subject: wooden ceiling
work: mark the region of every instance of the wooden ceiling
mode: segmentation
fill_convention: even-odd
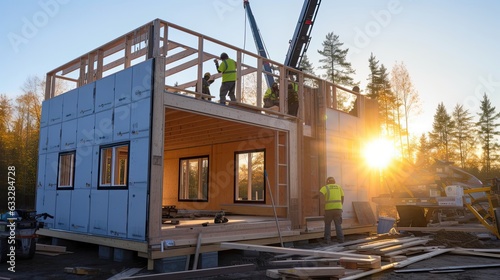
[[[269,129],[233,121],[229,121],[221,118],[216,118],[174,109],[165,108],[165,150],[170,150],[193,147],[248,140],[254,139],[262,137],[272,136],[274,132]]]

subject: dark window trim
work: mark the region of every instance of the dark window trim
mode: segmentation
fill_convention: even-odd
[[[263,188],[264,197],[262,201],[251,201],[237,200],[235,195],[237,190],[237,176],[238,172],[236,163],[237,155],[246,153],[263,152],[264,154],[264,172],[266,169],[266,151],[265,147],[260,149],[256,149],[240,151],[235,151],[234,154],[234,159],[233,163],[234,167],[234,173],[233,177],[234,181],[233,188],[233,203],[244,204],[266,204],[267,194],[267,189],[265,177],[264,178],[264,190]]]
[[[124,141],[122,142],[115,143],[109,144],[107,144],[99,146],[98,170],[97,185],[97,189],[100,190],[121,190],[128,189],[129,183],[129,179],[130,155],[131,151],[130,146],[130,141]],[[112,147],[125,146],[126,144],[128,148],[127,163],[127,177],[125,181],[126,182],[125,186],[119,185],[101,186],[101,153],[103,149]]]
[[[57,176],[57,180],[56,189],[59,190],[74,190],[75,186],[75,182],[76,166],[75,167],[76,161],[76,150],[74,150],[70,151],[60,152],[58,155],[58,161]],[[60,159],[62,155],[67,155],[69,154],[73,154],[73,165],[72,174],[73,172],[72,178],[71,187],[61,187],[59,186],[60,168]]]
[[[199,155],[201,156],[196,156],[179,158],[178,183],[178,197],[177,197],[179,202],[208,202],[209,200],[210,180],[210,159],[209,155]],[[180,198],[181,190],[181,172],[182,168],[181,167],[181,163],[183,160],[196,159],[204,158],[206,157],[208,161],[207,176],[207,199],[182,199]]]

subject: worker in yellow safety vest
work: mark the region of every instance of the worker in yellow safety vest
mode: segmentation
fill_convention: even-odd
[[[337,240],[340,243],[344,242],[344,237],[341,224],[342,224],[342,208],[344,200],[344,193],[342,187],[338,185],[333,177],[328,177],[327,180],[326,185],[321,188],[320,191],[325,197],[325,208],[324,221],[325,225],[324,230],[324,236],[326,244],[331,242],[331,225],[332,221],[334,221]]]
[[[274,106],[278,106],[279,108],[279,86],[277,82],[274,82],[271,87],[267,89],[264,95],[264,108],[270,108]]]
[[[220,58],[222,61],[220,65],[217,59],[214,59],[215,64],[218,72],[222,74],[222,81],[220,89],[220,98],[219,102],[224,105],[226,101],[226,95],[228,95],[231,101],[236,101],[235,93],[235,83],[237,75],[236,74],[236,62],[232,59],[230,59],[226,53],[221,53]]]

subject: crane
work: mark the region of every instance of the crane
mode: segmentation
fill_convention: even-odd
[[[304,55],[307,50],[311,37],[310,36],[311,32],[321,1],[322,0],[305,0],[299,18],[293,37],[290,41],[290,45],[285,60],[285,65],[294,68],[299,69],[300,64],[302,59]]]
[[[302,59],[308,47],[311,38],[310,35],[321,1],[322,0],[305,0],[297,24],[294,34],[290,42],[289,48],[286,56],[284,65],[298,69]],[[264,47],[263,40],[250,7],[249,0],[244,0],[244,7],[248,16],[252,32],[259,55],[268,59],[267,53]],[[274,80],[271,74],[266,74],[266,81],[270,87],[274,81]],[[264,63],[264,70],[268,73],[272,73],[269,63]]]
[[[247,14],[254,39],[259,55],[265,58],[268,58],[267,52],[266,52],[262,38],[255,19],[251,10],[250,5],[248,0],[244,0],[243,3]],[[264,62],[263,65],[264,70],[266,73],[266,80],[268,87],[271,87],[274,82],[274,78],[272,74],[272,69],[268,62]]]

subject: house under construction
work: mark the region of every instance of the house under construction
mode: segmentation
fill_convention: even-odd
[[[223,249],[217,244],[222,241],[242,241],[257,244],[271,244],[322,237],[322,205],[319,198],[314,198],[328,176],[334,176],[345,192],[344,217],[345,234],[372,231],[374,223],[361,223],[352,202],[366,202],[378,194],[378,172],[369,170],[361,159],[360,152],[363,142],[374,137],[378,127],[376,102],[347,89],[247,51],[165,21],[157,19],[48,72],[46,82],[46,94],[41,119],[36,211],[54,215],[38,233],[42,235],[97,244],[104,248],[134,252],[149,260],[148,266],[151,270],[157,261],[199,253],[213,253]],[[216,73],[213,61],[224,51],[237,62],[236,101],[220,105],[216,97],[201,94],[202,73],[212,72],[215,80],[211,87],[217,94],[221,75]],[[280,85],[280,110],[263,109],[264,80],[266,75],[273,75]],[[299,106],[297,114],[288,113],[287,93],[290,83],[296,83]],[[59,80],[75,85],[73,90],[57,95],[55,89]],[[229,223],[214,224],[214,214],[224,210]],[[262,69],[264,64],[272,65],[272,74]]]

